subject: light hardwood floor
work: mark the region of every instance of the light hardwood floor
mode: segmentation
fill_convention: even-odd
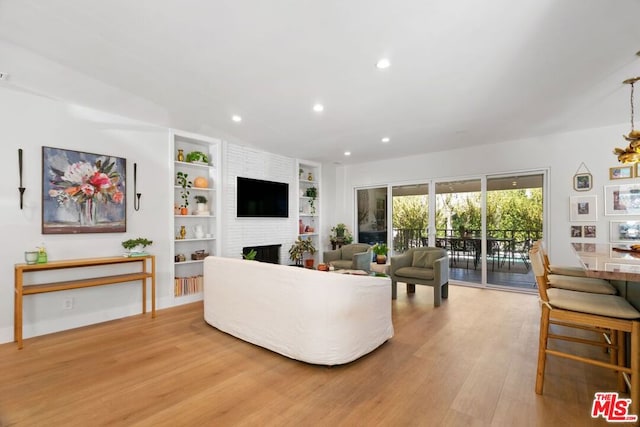
[[[208,326],[203,320],[201,302],[160,311],[155,321],[143,315],[25,340],[25,348],[19,351],[13,343],[0,345],[0,426],[265,426],[352,426],[575,426],[608,425],[603,419],[593,420],[589,417],[594,391],[615,391],[615,374],[574,362],[549,358],[544,396],[534,393],[539,315],[537,296],[457,286],[450,286],[449,297],[440,308],[433,308],[432,288],[417,286],[416,294],[409,297],[399,285],[398,299],[392,303],[395,336],[374,352],[348,365],[329,367],[301,363],[244,342]]]

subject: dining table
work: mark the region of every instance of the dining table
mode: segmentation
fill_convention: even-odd
[[[587,276],[611,280],[617,280],[629,282],[640,282],[640,251],[636,251],[631,248],[631,244],[619,243],[572,243],[572,248],[585,270]]]

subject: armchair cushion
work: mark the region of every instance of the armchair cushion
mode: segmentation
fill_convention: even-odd
[[[339,269],[352,269],[352,261],[350,260],[334,260],[336,261],[331,261],[330,263],[334,268]]]
[[[347,244],[338,249],[324,252],[323,257],[324,262],[328,263],[337,269],[353,269],[370,271],[371,255],[371,247],[367,244]]]
[[[412,267],[420,268],[424,268],[431,267],[431,265],[429,262],[429,252],[425,251],[415,251],[414,253],[413,251]]]
[[[370,248],[370,246],[366,244],[350,244],[342,247],[341,250],[342,251],[341,256],[341,260],[352,260],[354,255],[358,253],[367,252]]]
[[[402,267],[395,271],[395,273],[398,277],[402,277],[410,279],[434,280],[434,272],[433,268],[429,268],[415,267],[411,267]]]

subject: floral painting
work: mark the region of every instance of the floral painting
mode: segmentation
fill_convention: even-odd
[[[126,160],[118,157],[47,147],[43,147],[43,191],[42,234],[102,233],[126,231],[126,193],[125,188]]]

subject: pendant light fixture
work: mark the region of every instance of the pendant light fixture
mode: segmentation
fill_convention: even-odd
[[[618,158],[619,162],[624,163],[633,163],[640,162],[640,130],[634,130],[634,84],[640,80],[640,77],[634,77],[626,80],[622,83],[631,85],[630,101],[631,121],[631,132],[627,135],[623,135],[624,139],[629,143],[628,147],[624,149],[620,148],[615,148],[614,153]]]

